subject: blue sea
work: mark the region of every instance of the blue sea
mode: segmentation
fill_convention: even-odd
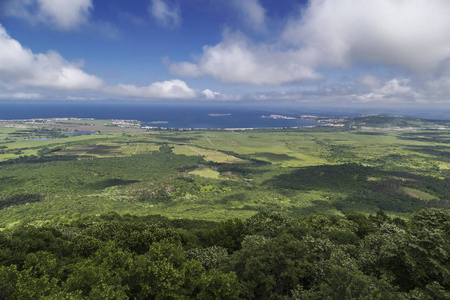
[[[270,105],[258,103],[179,103],[175,102],[157,103],[102,101],[91,102],[81,101],[0,101],[0,119],[18,119],[68,117],[106,119],[119,119],[138,120],[149,126],[173,128],[269,128],[313,126],[318,124],[309,120],[295,119],[282,119],[260,118],[264,115],[281,115],[289,117],[297,117],[301,115],[311,115],[327,117],[357,116],[364,114],[382,114],[412,116],[433,119],[450,119],[450,109],[428,109],[419,108],[415,109],[392,108],[386,109],[370,107],[340,107],[288,105]]]

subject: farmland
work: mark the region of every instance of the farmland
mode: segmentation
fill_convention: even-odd
[[[373,116],[361,118],[346,119],[342,127],[322,127],[276,130],[200,130],[196,131],[160,130],[140,128],[137,121],[91,120],[68,120],[32,122],[24,120],[11,122],[3,121],[0,125],[0,226],[7,226],[22,219],[41,220],[59,218],[68,218],[82,214],[97,214],[109,211],[139,215],[158,214],[172,218],[206,219],[216,221],[231,218],[247,218],[262,210],[277,211],[286,216],[297,217],[320,211],[335,215],[359,212],[369,214],[381,209],[392,215],[405,217],[424,207],[449,207],[450,159],[450,135],[448,122]]]

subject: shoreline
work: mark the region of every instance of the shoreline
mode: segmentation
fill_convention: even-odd
[[[353,130],[357,129],[364,130],[410,130],[417,129],[419,124],[427,123],[427,129],[437,129],[446,130],[450,129],[450,121],[442,120],[435,120],[416,118],[398,116],[378,115],[363,115],[356,117],[321,117],[309,115],[302,115],[297,118],[307,121],[305,125],[287,126],[233,127],[218,127],[214,126],[202,127],[179,127],[157,126],[160,125],[170,123],[169,121],[155,121],[151,123],[134,119],[107,119],[85,118],[65,117],[43,118],[17,119],[1,119],[0,122],[1,127],[15,127],[15,128],[31,126],[35,128],[45,126],[65,127],[67,131],[75,127],[83,127],[74,129],[84,131],[90,131],[90,128],[103,126],[146,131],[152,130],[171,131],[234,131],[277,130],[289,130],[305,128],[316,128],[320,127],[339,128],[344,128],[349,126]],[[383,126],[379,126],[381,123],[387,123]],[[277,114],[277,119],[281,116]],[[398,119],[402,120],[400,123]]]
[[[153,125],[160,124],[166,124],[170,122],[166,121],[159,121],[153,122],[123,119],[105,119],[87,118],[65,117],[59,117],[55,118],[41,118],[19,119],[1,119],[0,123],[7,123],[17,124],[17,123],[50,125],[76,124],[69,121],[106,121],[118,127],[123,127],[126,125],[145,130],[162,130],[185,131],[193,131],[197,130],[204,131],[208,130],[215,131],[233,131],[256,130],[277,130],[288,129],[309,128],[330,126],[330,124],[315,122],[317,125],[291,126],[282,126],[246,127],[169,127],[153,126],[141,125],[144,124],[149,124]],[[8,128],[8,124],[4,125]]]
[[[183,128],[173,127],[148,127],[150,126],[141,127],[142,129],[159,130],[166,130],[171,131],[169,130],[178,131],[206,131],[210,130],[211,131],[240,131],[263,130],[271,130],[294,129],[304,128],[327,127],[331,127],[330,125],[324,124],[319,124],[317,125],[307,125],[303,126],[285,127],[256,127],[234,128],[197,128],[195,127],[191,128],[187,127]]]

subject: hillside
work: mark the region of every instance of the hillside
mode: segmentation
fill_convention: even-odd
[[[177,217],[218,221],[234,217],[247,218],[262,210],[276,211],[286,216],[297,217],[317,212],[340,215],[357,212],[373,213],[381,209],[390,215],[406,216],[425,207],[449,207],[450,162],[448,145],[450,138],[448,122],[395,117],[370,116],[344,119],[342,127],[329,126],[280,130],[241,130],[189,131],[142,129],[137,121],[65,119],[2,121],[0,131],[0,227],[22,220],[41,220],[102,213],[113,210],[120,214],[129,213],[140,215],[159,214],[173,218]]]

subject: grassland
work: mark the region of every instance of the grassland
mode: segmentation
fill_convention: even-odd
[[[202,177],[215,179],[219,179],[220,173],[210,168],[199,168],[188,173],[190,174],[197,175]]]
[[[401,118],[368,117],[343,120],[345,126],[278,130],[199,131],[151,130],[140,128],[137,122],[94,120],[61,120],[0,122],[0,227],[24,218],[39,219],[66,218],[80,214],[98,214],[111,210],[139,215],[158,214],[174,218],[220,220],[236,217],[248,217],[262,210],[277,211],[289,216],[299,216],[321,211],[331,214],[355,212],[372,213],[380,209],[399,216],[406,216],[419,209],[427,207],[449,207],[450,191],[450,126],[448,122]]]

